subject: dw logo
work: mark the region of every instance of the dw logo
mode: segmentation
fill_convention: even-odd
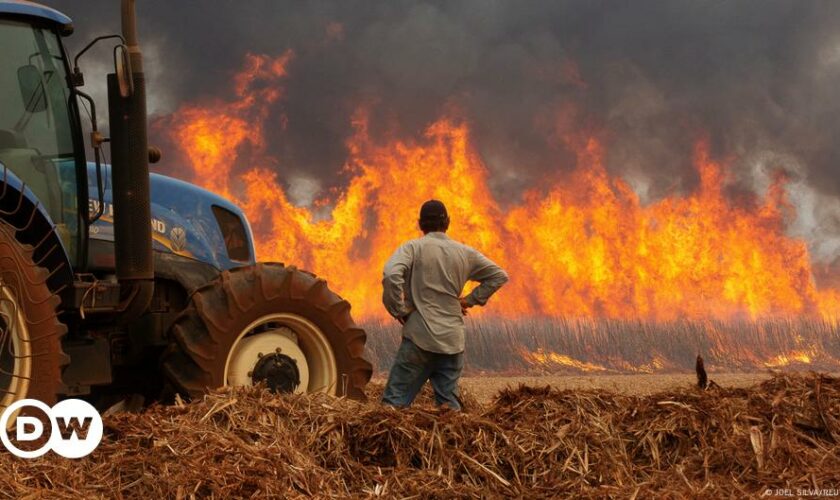
[[[20,458],[34,458],[42,456],[50,450],[61,456],[68,458],[81,458],[91,453],[100,443],[103,433],[103,423],[101,417],[95,408],[87,402],[76,399],[64,400],[51,407],[40,401],[32,399],[25,399],[14,402],[0,415],[0,440],[11,453]],[[18,414],[23,409],[28,407],[37,410],[48,418],[40,418],[27,414]],[[17,413],[17,417],[11,430],[9,427],[9,420]],[[49,421],[50,429],[44,429],[44,421]],[[17,445],[13,443],[10,434],[14,434]],[[29,449],[42,442],[41,447]]]

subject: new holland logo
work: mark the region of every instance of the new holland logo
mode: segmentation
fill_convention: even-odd
[[[51,450],[62,457],[69,458],[81,458],[91,453],[99,444],[103,435],[103,423],[101,417],[95,408],[84,400],[72,399],[64,400],[51,407],[43,402],[32,399],[23,399],[13,403],[0,415],[0,440],[9,452],[20,458],[37,458]],[[33,415],[32,409],[37,410],[45,416],[40,418]],[[16,415],[13,428],[9,429],[9,420]],[[9,436],[14,431],[14,443]],[[51,427],[45,430],[45,423]],[[30,408],[28,413],[25,408]]]
[[[185,230],[180,227],[176,227],[171,230],[170,235],[170,239],[171,247],[173,251],[179,251],[183,250],[186,246],[186,237]]]

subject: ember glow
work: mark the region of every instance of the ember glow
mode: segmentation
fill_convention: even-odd
[[[530,352],[524,349],[519,352],[522,358],[534,365],[548,368],[563,367],[568,367],[586,372],[602,372],[608,370],[599,365],[575,359],[567,355],[545,350],[539,347],[536,351]]]
[[[792,363],[811,364],[814,353],[813,351],[809,352],[799,351],[794,351],[789,353],[777,355],[770,360],[764,363],[767,368],[780,368],[791,365]]]
[[[726,197],[727,163],[711,157],[703,140],[697,140],[693,161],[701,182],[694,193],[670,196],[645,206],[625,180],[608,175],[604,165],[604,146],[597,133],[558,137],[577,152],[576,168],[569,174],[550,176],[513,204],[496,199],[489,188],[487,167],[471,141],[470,125],[452,113],[429,125],[424,136],[413,139],[376,140],[369,132],[365,106],[360,105],[353,121],[354,133],[347,141],[347,161],[339,173],[348,180],[342,191],[326,193],[309,207],[294,206],[284,189],[283,159],[268,156],[264,136],[265,127],[286,127],[285,121],[268,123],[269,109],[282,104],[284,80],[292,52],[276,57],[248,55],[244,69],[236,76],[230,97],[191,103],[158,122],[180,148],[187,168],[178,174],[232,200],[244,208],[256,235],[258,259],[292,263],[327,278],[331,286],[351,302],[356,318],[382,317],[380,280],[383,262],[402,241],[418,236],[415,213],[423,201],[435,197],[447,203],[453,221],[450,235],[481,250],[508,270],[512,278],[486,313],[505,316],[596,317],[666,321],[689,318],[752,319],[782,316],[808,316],[834,320],[840,310],[840,292],[816,287],[811,259],[805,242],[785,235],[785,223],[795,210],[787,200],[784,177],[779,176],[766,192],[736,202]],[[559,165],[546,165],[546,172],[556,172]],[[565,362],[547,355],[546,361]]]

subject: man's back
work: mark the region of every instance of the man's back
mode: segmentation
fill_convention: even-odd
[[[421,206],[418,226],[425,236],[408,242],[398,248],[385,265],[383,283],[383,303],[390,314],[403,324],[403,338],[394,360],[382,398],[385,404],[400,407],[409,406],[427,380],[431,383],[437,404],[456,409],[461,409],[458,384],[464,365],[464,325],[463,316],[469,307],[485,304],[489,297],[508,280],[507,274],[498,266],[477,251],[446,236],[450,221],[445,205],[438,200],[429,200]],[[471,279],[480,283],[467,297],[460,297],[465,283]]]
[[[399,318],[408,316],[403,329],[403,335],[413,341],[418,347],[431,352],[450,354],[464,351],[464,326],[460,295],[467,281],[473,280],[482,283],[466,299],[469,305],[483,305],[492,294],[508,280],[507,275],[503,270],[476,250],[452,239],[442,232],[431,232],[422,237],[408,242],[398,249],[385,266],[383,285],[383,302],[390,313]]]

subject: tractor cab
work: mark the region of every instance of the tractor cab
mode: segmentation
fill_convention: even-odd
[[[57,12],[43,7],[37,10],[39,17],[30,16],[32,7],[19,2],[0,2],[0,12],[6,11],[6,15],[0,19],[0,141],[0,173],[5,181],[19,186],[30,203],[35,203],[54,225],[55,230],[70,262],[78,265],[84,238],[82,210],[86,210],[87,187],[83,175],[84,161],[78,117],[70,108],[72,100],[68,80],[68,68],[59,35],[70,30],[70,19]]]

